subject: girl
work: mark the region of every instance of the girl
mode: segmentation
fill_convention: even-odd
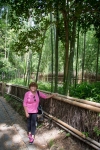
[[[29,85],[29,91],[25,93],[23,102],[23,106],[25,111],[25,114],[27,118],[27,124],[28,132],[29,142],[31,145],[34,141],[35,136],[36,124],[37,116],[39,101],[39,97],[37,91],[38,86],[37,83],[33,82],[32,81]],[[42,92],[39,91],[39,94],[41,98],[46,99],[53,97],[53,95],[47,95]]]

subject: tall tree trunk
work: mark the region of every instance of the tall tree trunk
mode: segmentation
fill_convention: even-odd
[[[35,81],[37,82],[38,80],[39,71],[41,60],[42,54],[42,50],[44,42],[43,41],[41,48],[41,52],[39,54],[39,59],[37,68],[36,79]],[[44,36],[45,36],[46,31],[45,29]]]
[[[76,73],[75,78],[76,76],[75,83],[75,88],[78,80],[78,57],[79,45],[79,24],[78,27],[78,31],[77,40],[77,44],[76,57]]]
[[[26,65],[25,65],[24,78],[24,84],[26,87],[27,83],[27,79],[28,75],[27,77],[28,71],[28,63],[29,55],[27,59],[27,55],[25,55],[25,61]]]
[[[38,77],[40,64],[42,55],[42,50],[40,54],[39,52],[39,59],[37,68],[36,79],[36,83],[38,81]]]
[[[96,82],[97,80],[98,72],[98,68],[99,56],[99,45],[100,47],[99,42],[98,40],[98,45],[97,52],[97,56],[96,69]]]
[[[66,19],[67,16],[66,13],[64,18],[65,20],[64,19],[65,29],[66,34],[65,37],[66,40],[65,45],[65,53],[64,66],[64,83],[66,81],[66,77],[68,72],[68,61],[69,47],[69,43],[68,30],[68,23]]]
[[[5,21],[6,23],[5,36],[5,58],[7,58],[7,30],[8,18],[8,9],[6,7],[6,17]]]
[[[27,86],[29,84],[30,80],[30,79],[31,69],[30,71],[31,67],[30,69],[32,58],[32,51],[30,49],[29,54],[28,63],[27,76]]]
[[[53,92],[53,30],[51,25],[51,48],[52,52],[51,59],[51,64],[52,68],[51,71],[52,75],[51,80],[51,92]],[[52,24],[52,13],[50,13],[50,20]]]
[[[64,9],[63,7],[62,13],[64,21],[65,33],[65,52],[64,65],[64,80],[63,78],[64,86],[63,85],[64,93],[65,94],[67,90],[67,84],[66,86],[68,79],[67,80],[68,73],[68,62],[69,48],[69,31],[68,33],[69,27],[69,20],[68,16],[69,18],[69,14],[70,13],[66,12],[66,6],[65,8],[66,4],[66,0],[65,0]],[[67,7],[68,5],[68,0],[67,2]]]
[[[86,31],[84,34],[84,46],[83,44],[84,48],[83,46],[82,57],[82,81],[83,83],[84,71],[85,59],[85,54],[86,42]]]
[[[73,77],[73,72],[74,74],[73,69],[73,61],[75,49],[75,45],[76,31],[76,20],[73,21],[72,34],[71,42],[70,51],[69,63],[68,68],[68,82],[69,80],[68,84],[68,88],[66,89],[69,89],[69,82],[71,85],[71,81]]]
[[[57,4],[57,8],[56,21],[56,37],[55,50],[55,87],[54,92],[57,92],[58,84],[58,36],[59,28],[58,30],[59,17],[58,10],[58,6]]]

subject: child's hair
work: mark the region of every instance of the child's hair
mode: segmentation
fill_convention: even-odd
[[[38,88],[38,86],[36,82],[31,82],[29,85],[29,90],[30,88],[30,87],[34,87]]]

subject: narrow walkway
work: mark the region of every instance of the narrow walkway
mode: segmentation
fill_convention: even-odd
[[[37,147],[35,144],[29,145],[26,131],[25,126],[25,124],[22,119],[21,116],[18,115],[6,101],[3,97],[0,97],[0,150],[42,150],[38,148]]]

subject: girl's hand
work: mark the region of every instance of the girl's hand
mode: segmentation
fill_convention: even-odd
[[[53,98],[53,96],[57,96],[57,93],[53,93],[52,96]]]
[[[29,118],[29,114],[27,113],[26,112],[26,117]]]
[[[51,98],[57,95],[58,94],[54,93],[50,95],[47,95],[47,99],[50,98]]]

